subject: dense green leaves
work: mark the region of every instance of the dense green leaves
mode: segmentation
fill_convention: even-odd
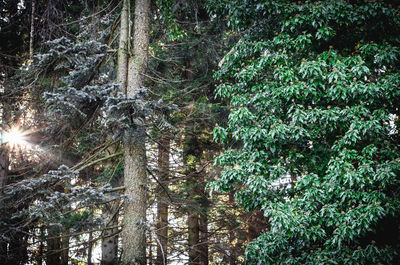
[[[242,32],[242,38],[226,56],[216,76],[222,83],[217,89],[217,96],[230,99],[232,109],[227,127],[214,129],[215,140],[223,142],[236,141],[236,146],[223,154],[215,161],[225,169],[220,179],[209,186],[215,191],[237,191],[237,201],[249,209],[261,208],[271,224],[267,232],[247,247],[248,264],[393,264],[398,257],[396,250],[399,246],[398,220],[400,211],[399,190],[400,175],[398,137],[398,111],[400,76],[399,71],[400,57],[399,40],[400,16],[399,10],[384,2],[354,1],[295,2],[285,1],[209,1],[212,12],[227,15],[233,28]]]

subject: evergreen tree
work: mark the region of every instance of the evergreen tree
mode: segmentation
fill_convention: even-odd
[[[53,32],[56,36],[61,31],[71,37],[71,32],[80,32],[72,39],[64,37],[53,40],[53,35],[41,32],[47,28],[38,22],[37,30],[53,41],[44,43],[42,35],[36,36],[36,47],[40,47],[41,53],[36,53],[33,65],[11,71],[1,70],[6,82],[2,83],[6,89],[1,98],[2,107],[7,110],[7,120],[2,132],[2,136],[11,129],[28,130],[25,134],[26,146],[14,147],[13,152],[8,155],[10,163],[6,186],[0,189],[1,235],[1,256],[3,264],[25,264],[30,260],[40,264],[45,259],[48,264],[67,264],[72,258],[69,254],[76,252],[72,255],[78,259],[85,255],[86,245],[90,257],[89,247],[102,237],[100,232],[105,225],[97,213],[99,206],[119,199],[110,194],[110,187],[94,180],[100,174],[101,166],[96,169],[92,159],[103,153],[102,147],[104,135],[101,131],[101,108],[107,96],[117,90],[118,86],[109,82],[113,74],[110,67],[104,66],[103,61],[107,54],[108,46],[103,44],[110,34],[112,14],[107,13],[109,5],[89,18],[101,17],[101,20],[81,19],[81,14],[92,14],[102,2],[87,5],[88,1],[77,3],[54,1],[40,2],[36,6],[37,18],[45,17],[49,9],[57,13],[57,8],[61,8],[57,23],[80,19],[81,27],[73,23],[58,26]],[[10,8],[1,11],[13,13],[13,8],[17,9],[17,17],[9,16],[1,22],[9,21],[10,25],[0,28],[1,35],[24,36],[28,28],[27,22],[18,26],[16,32],[10,32],[10,26],[15,27],[15,19],[27,18],[24,4],[9,1]],[[12,54],[7,45],[15,45],[14,52],[21,52],[14,57],[9,57],[8,61],[18,66],[24,65],[26,60],[27,42],[20,44],[10,37],[2,51]],[[84,237],[85,231],[94,231],[96,238],[88,242]],[[97,24],[98,31],[93,34],[93,24]],[[26,6],[31,7],[30,2],[26,1]],[[72,171],[68,167],[61,164],[71,165]]]

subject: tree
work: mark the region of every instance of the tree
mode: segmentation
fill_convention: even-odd
[[[157,200],[157,234],[159,242],[157,245],[157,255],[156,264],[160,265],[163,264],[167,264],[167,260],[168,232],[168,212],[167,191],[169,175],[170,161],[170,141],[169,136],[160,136],[160,141],[158,144],[158,161],[157,159],[158,167],[158,179],[160,187],[158,187],[159,192],[159,196]]]
[[[89,17],[102,16],[96,35],[101,41],[95,41],[95,36],[88,34],[93,21],[87,19],[80,19],[81,25],[77,27],[75,22],[73,26],[58,25],[64,34],[77,29],[81,33],[72,40],[64,38],[54,40],[52,35],[47,35],[52,41],[44,43],[41,35],[35,37],[35,46],[41,42],[41,53],[34,55],[34,64],[20,69],[2,70],[2,77],[8,76],[5,83],[8,89],[2,95],[2,105],[7,111],[9,118],[4,128],[7,132],[18,125],[20,130],[29,128],[31,133],[25,132],[26,140],[29,144],[20,149],[15,147],[10,154],[10,167],[7,185],[0,189],[1,237],[6,246],[5,257],[5,264],[25,264],[29,258],[39,264],[45,259],[50,264],[66,264],[72,258],[68,256],[68,250],[76,251],[75,257],[84,256],[87,251],[80,251],[83,245],[91,247],[92,242],[82,242],[83,231],[94,231],[93,243],[102,238],[99,232],[104,225],[96,213],[99,206],[114,201],[107,195],[92,187],[98,184],[93,176],[100,175],[98,171],[86,164],[85,157],[91,159],[103,152],[101,148],[90,155],[98,143],[102,146],[104,137],[99,134],[101,116],[99,110],[110,92],[116,90],[117,86],[109,83],[110,71],[102,64],[102,60],[107,54],[107,45],[103,45],[110,33],[110,13],[107,5],[101,12],[97,12]],[[32,20],[25,21],[27,12],[22,5],[9,0],[10,6],[1,11],[12,13],[15,7],[18,16],[12,16],[12,20],[2,19],[1,32],[1,36],[30,36],[23,32],[29,32],[27,25],[32,25]],[[36,13],[39,18],[48,7],[55,12],[55,6],[66,8],[59,15],[64,22],[74,20],[81,16],[81,12],[95,12],[89,9],[82,11],[89,1],[85,1],[76,5],[70,2],[48,1],[44,4],[36,2]],[[7,38],[7,42],[2,44],[1,53],[11,55],[15,52],[21,60],[17,60],[15,56],[7,56],[8,65],[22,66],[28,57],[27,48],[18,42],[18,38]],[[61,176],[54,172],[46,174],[49,170],[60,167],[64,163],[70,166],[75,165],[75,170],[80,171],[80,175]],[[40,32],[45,28],[41,25],[34,30]],[[102,0],[92,6],[103,5]],[[25,1],[26,6],[31,7],[30,1]],[[77,235],[70,240],[70,233]],[[6,49],[14,45],[13,51]],[[108,6],[113,3],[107,0]],[[15,24],[19,24],[16,31]],[[43,149],[38,148],[39,144]],[[82,159],[81,163],[76,165]]]
[[[398,264],[400,206],[399,202],[400,178],[398,116],[400,73],[399,8],[389,1],[232,1],[211,0],[208,5],[214,14],[227,16],[233,29],[243,36],[225,57],[216,76],[223,83],[217,87],[217,95],[230,100],[231,108],[228,125],[224,128],[217,126],[214,130],[216,140],[233,144],[215,161],[225,169],[219,180],[210,185],[211,190],[235,191],[236,201],[248,210],[262,209],[271,227],[246,247],[247,264]]]
[[[120,18],[120,25],[118,49],[117,66],[117,81],[120,86],[119,92],[125,94],[127,86],[128,60],[129,50],[128,52],[129,43],[130,5],[130,1],[124,0],[122,3],[122,8]],[[105,265],[110,264],[116,264],[118,261],[118,234],[109,238],[104,238],[102,241],[102,261]],[[110,224],[115,226],[118,225],[119,202],[109,205],[105,205],[103,210],[104,214],[109,220]],[[116,177],[113,182],[117,186],[121,185],[121,177]],[[118,229],[113,229],[105,232],[106,235],[116,233]]]
[[[124,229],[122,233],[123,249],[123,257],[122,262],[125,264],[146,264],[146,241],[145,237],[146,225],[147,190],[146,157],[146,150],[145,145],[146,133],[143,125],[138,124],[133,128],[125,129],[124,142],[124,184],[126,188],[125,193],[127,197],[124,208]],[[129,64],[126,97],[133,98],[140,93],[144,86],[144,74],[147,67],[150,32],[150,0],[135,0],[135,13],[133,34],[133,57],[129,59]],[[143,112],[138,118],[144,122],[145,117]]]
[[[208,219],[210,203],[204,190],[205,185],[211,177],[212,166],[210,162],[212,155],[219,151],[212,142],[211,131],[216,119],[220,118],[221,109],[213,99],[214,82],[211,71],[215,69],[224,46],[222,39],[223,28],[219,22],[215,23],[207,13],[205,1],[189,1],[157,1],[157,20],[161,25],[153,25],[155,39],[152,45],[152,50],[156,53],[150,61],[149,75],[151,80],[155,80],[152,88],[152,92],[161,96],[163,100],[176,104],[179,109],[166,118],[173,126],[171,140],[174,146],[171,156],[176,158],[176,154],[182,150],[182,165],[178,164],[180,168],[176,169],[177,163],[172,164],[171,178],[169,188],[169,195],[160,193],[158,200],[169,203],[169,217],[173,225],[169,229],[168,254],[172,263],[178,252],[185,250],[185,255],[180,255],[180,259],[187,258],[190,264],[207,264],[208,261],[225,254],[223,249],[218,247],[221,242],[210,236],[209,229],[220,229],[214,218]],[[183,213],[185,218],[178,226],[174,225]],[[183,237],[185,244],[180,246],[179,237]]]

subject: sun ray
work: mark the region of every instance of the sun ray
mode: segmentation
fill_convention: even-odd
[[[28,145],[28,143],[26,139],[26,135],[27,133],[22,131],[18,128],[17,127],[13,127],[8,131],[2,134],[2,142],[7,144],[11,147],[13,147],[20,146],[20,147]]]

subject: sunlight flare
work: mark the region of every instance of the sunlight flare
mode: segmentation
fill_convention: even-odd
[[[18,129],[19,128],[13,127],[15,128],[11,128],[10,131],[6,132],[3,136],[3,140],[5,144],[6,143],[11,146],[23,146],[27,145],[27,140],[26,142],[25,136],[26,134]]]

